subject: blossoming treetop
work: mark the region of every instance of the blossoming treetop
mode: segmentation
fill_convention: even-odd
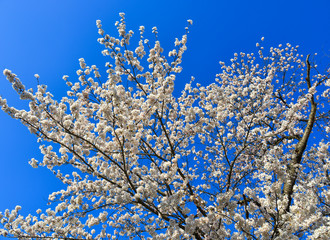
[[[29,101],[29,110],[21,110],[8,106],[5,99],[0,98],[2,109],[12,117],[21,121],[38,139],[43,160],[30,160],[31,167],[47,166],[67,187],[49,195],[50,208],[45,211],[38,210],[36,215],[20,216],[20,206],[0,214],[1,224],[0,235],[22,239],[116,239],[128,237],[135,239],[262,239],[328,239],[330,235],[329,216],[330,212],[329,169],[329,72],[320,73],[308,54],[306,58],[298,53],[298,49],[289,44],[270,49],[268,53],[258,44],[258,54],[235,54],[229,65],[220,62],[222,70],[211,85],[206,86],[190,81],[178,97],[173,94],[176,79],[181,71],[182,56],[186,49],[188,26],[185,35],[175,41],[175,48],[166,55],[158,40],[153,43],[144,38],[144,26],[140,27],[140,41],[134,51],[129,44],[134,31],[126,31],[125,16],[121,13],[121,21],[116,23],[119,37],[106,35],[99,20],[97,26],[101,36],[98,40],[104,47],[103,54],[108,57],[106,76],[94,65],[88,66],[83,59],[79,59],[78,81],[72,83],[67,76],[63,77],[70,89],[65,97],[58,101],[47,90],[45,85],[38,85],[37,91],[27,90],[15,74],[6,69],[4,73],[22,100]],[[152,28],[157,40],[157,28]]]

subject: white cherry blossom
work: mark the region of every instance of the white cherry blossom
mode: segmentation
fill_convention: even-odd
[[[319,69],[309,58],[298,53],[298,47],[287,44],[265,50],[263,36],[257,46],[257,54],[235,53],[229,63],[220,62],[220,72],[209,86],[200,84],[192,77],[183,89],[175,89],[181,71],[183,54],[187,49],[188,29],[181,38],[174,39],[174,48],[169,51],[163,49],[157,37],[158,31],[156,27],[152,28],[153,38],[149,41],[144,35],[147,30],[141,25],[137,47],[131,47],[130,40],[134,34],[132,30],[127,30],[124,13],[120,13],[120,20],[115,24],[119,37],[109,36],[104,31],[100,20],[96,21],[100,37],[97,41],[105,47],[101,53],[107,57],[106,72],[80,58],[76,82],[74,76],[62,76],[69,88],[66,96],[57,101],[44,84],[38,86],[36,91],[26,90],[19,78],[7,68],[3,72],[21,99],[29,102],[29,109],[20,110],[8,105],[6,99],[0,97],[1,109],[15,119],[19,119],[37,138],[44,159],[33,159],[29,162],[32,167],[47,167],[66,187],[49,195],[49,208],[26,216],[20,215],[21,207],[0,212],[0,235],[17,239],[229,239],[330,239],[330,217],[329,102],[330,70]],[[188,26],[192,25],[192,20],[188,20]],[[68,164],[72,172],[68,173]]]

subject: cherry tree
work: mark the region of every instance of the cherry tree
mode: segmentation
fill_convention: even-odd
[[[96,22],[100,37],[97,41],[104,46],[103,55],[108,56],[105,73],[101,73],[95,65],[89,66],[81,57],[77,81],[71,82],[68,76],[63,77],[70,89],[60,101],[56,100],[45,85],[38,85],[37,90],[27,90],[17,76],[6,68],[3,72],[21,99],[29,102],[29,110],[19,110],[8,105],[5,99],[0,98],[1,109],[15,119],[19,119],[37,138],[44,159],[29,161],[32,167],[48,167],[64,184],[65,188],[49,195],[49,208],[26,216],[20,215],[21,206],[0,213],[1,224],[0,235],[20,239],[226,239],[330,239],[330,206],[329,113],[330,70],[320,73],[311,56],[305,57],[298,53],[298,48],[288,44],[272,48],[268,52],[258,42],[256,54],[235,53],[230,64],[220,63],[221,70],[212,84],[204,86],[191,79],[181,91],[174,92],[175,82],[182,70],[181,64],[183,54],[186,50],[187,34],[192,21],[188,19],[188,27],[181,39],[176,39],[174,49],[165,54],[157,38],[157,28],[152,28],[154,42],[144,38],[144,27],[140,26],[140,39],[135,49],[129,44],[134,32],[126,30],[125,15],[120,13],[121,20],[115,23],[120,36],[114,37],[105,33],[99,20]]]

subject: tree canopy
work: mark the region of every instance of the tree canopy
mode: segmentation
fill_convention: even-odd
[[[140,27],[140,39],[136,48],[129,45],[134,32],[126,30],[125,15],[121,12],[120,19],[116,24],[119,36],[115,37],[105,33],[99,20],[96,22],[100,37],[97,41],[105,47],[101,54],[109,57],[106,73],[100,72],[97,66],[87,64],[83,58],[79,59],[80,68],[77,72],[78,80],[73,82],[68,76],[62,76],[69,88],[66,96],[59,100],[54,98],[45,85],[38,84],[37,90],[27,90],[18,77],[7,68],[3,72],[21,99],[29,102],[29,110],[20,110],[8,105],[6,99],[0,98],[1,109],[15,119],[19,119],[37,138],[44,159],[29,161],[32,167],[48,167],[67,187],[49,195],[49,209],[25,216],[20,215],[21,206],[0,213],[1,224],[0,235],[20,239],[212,239],[330,239],[330,214],[329,103],[330,69],[319,69],[310,55],[304,56],[299,53],[298,46],[282,45],[265,50],[262,43],[257,43],[257,54],[235,53],[229,64],[220,61],[221,71],[210,85],[204,86],[192,77],[181,92],[175,91],[175,83],[180,77],[182,57],[187,48],[187,38],[192,20],[188,20],[185,34],[174,42],[174,49],[166,53],[157,39],[158,31],[156,27],[151,30],[155,36],[150,40],[144,37],[145,27]]]

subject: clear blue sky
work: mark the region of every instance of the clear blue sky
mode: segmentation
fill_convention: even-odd
[[[128,28],[138,33],[138,25],[144,25],[147,33],[154,26],[158,27],[161,44],[168,51],[173,46],[174,38],[183,35],[187,18],[194,21],[188,40],[188,50],[184,57],[184,70],[177,86],[181,88],[185,82],[189,81],[191,75],[195,76],[197,81],[207,84],[213,81],[215,74],[220,71],[218,61],[228,62],[234,52],[247,52],[256,51],[255,45],[263,35],[265,39],[265,46],[276,45],[289,42],[301,46],[300,51],[305,54],[318,52],[317,61],[330,64],[330,0],[275,0],[248,1],[244,0],[185,1],[181,0],[147,0],[75,0],[0,0],[0,70],[8,68],[18,75],[28,88],[37,86],[34,74],[39,73],[41,84],[47,84],[57,99],[64,95],[67,89],[62,77],[65,73],[73,79],[79,66],[78,59],[84,57],[88,65],[104,66],[105,60],[100,52],[102,48],[96,41],[98,37],[95,21],[99,18],[108,34],[117,34],[114,23],[118,18],[118,12],[125,12]],[[46,169],[34,169],[27,164],[32,157],[41,158],[35,137],[18,121],[12,119],[0,111],[0,211],[20,205],[23,207],[23,213],[33,212],[40,207],[44,207],[49,193],[62,188],[58,180]],[[21,108],[27,107],[19,101],[17,96],[2,74],[0,80],[0,94],[8,100],[9,104]]]

